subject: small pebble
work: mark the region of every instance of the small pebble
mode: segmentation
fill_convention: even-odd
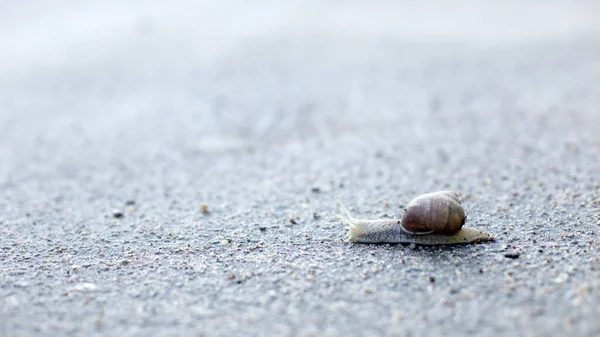
[[[554,279],[555,283],[559,284],[563,284],[568,281],[569,275],[565,273],[562,273],[559,275]]]
[[[289,221],[290,223],[295,225],[296,224],[297,224],[296,220],[294,218],[290,218]]]
[[[318,187],[312,187],[311,190],[313,193],[320,193],[321,191],[322,190]]]
[[[519,258],[520,254],[518,251],[511,251],[504,254],[504,257],[508,258],[515,259]]]
[[[112,214],[114,218],[121,218],[123,216],[123,212],[120,210],[113,210],[113,213]]]
[[[205,214],[208,213],[209,213],[209,209],[207,204],[204,204],[200,205],[201,212]]]
[[[80,283],[68,289],[68,292],[94,292],[98,290],[98,286],[92,283]]]
[[[132,206],[135,205],[135,201],[133,200],[128,200],[124,203],[128,206]]]

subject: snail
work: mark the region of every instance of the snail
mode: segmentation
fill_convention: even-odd
[[[470,227],[463,227],[467,218],[455,191],[439,191],[418,196],[408,204],[400,220],[396,219],[388,219],[366,220],[355,218],[336,195],[337,200],[348,217],[338,214],[334,214],[350,226],[350,236],[349,241],[363,243],[412,243],[420,245],[447,245],[483,242],[495,240],[493,235]]]

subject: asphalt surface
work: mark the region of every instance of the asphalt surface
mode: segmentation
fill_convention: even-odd
[[[384,2],[367,6],[313,2],[289,5],[262,3],[250,7],[181,2],[175,5],[105,2],[84,5],[65,2],[0,5],[0,163],[0,336],[134,336],[138,335],[345,336],[399,335],[406,336],[600,336],[600,25],[594,19],[600,8],[591,2],[513,3],[499,2],[487,7],[463,1],[461,6],[390,5]],[[344,241],[348,229],[331,214],[340,211],[333,198],[336,194],[358,215],[367,218],[400,217],[403,206],[419,194],[444,189],[458,190],[469,218],[468,224],[499,236],[493,243],[452,247],[350,244]]]

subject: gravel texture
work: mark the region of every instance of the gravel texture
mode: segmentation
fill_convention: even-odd
[[[72,4],[68,9],[39,2],[33,11],[19,4],[1,4],[0,44],[9,47],[0,62],[0,336],[105,335],[371,336],[375,335],[600,336],[600,25],[591,18],[600,7],[591,2],[522,5],[500,2],[487,8],[470,3],[447,14],[437,7],[374,5],[319,3],[277,5],[261,3],[234,13],[225,5],[179,3],[168,8],[157,2],[125,5],[112,1],[87,6]],[[340,211],[333,198],[337,194],[356,215],[367,218],[400,217],[403,208],[415,195],[443,189],[458,190],[471,225],[499,236],[495,242],[452,247],[352,244],[345,242],[348,228],[332,214]],[[513,24],[497,20],[496,13],[515,13]]]

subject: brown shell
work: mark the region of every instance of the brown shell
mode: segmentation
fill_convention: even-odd
[[[401,220],[402,227],[408,231],[417,233],[422,232],[428,232],[450,234],[454,233],[461,229],[466,220],[466,216],[455,191],[440,191],[421,195],[411,201],[406,208]]]

